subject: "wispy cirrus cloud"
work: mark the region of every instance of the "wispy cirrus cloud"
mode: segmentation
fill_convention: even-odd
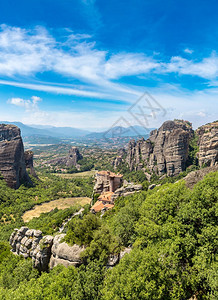
[[[152,74],[170,74],[175,73],[181,75],[188,75],[200,77],[208,81],[208,85],[212,82],[216,82],[218,75],[218,56],[216,52],[211,53],[211,55],[200,60],[188,59],[181,56],[174,56],[168,61],[164,61],[155,57],[147,56],[146,53],[124,53],[126,52],[112,54],[105,50],[100,50],[96,47],[96,43],[91,40],[91,36],[84,34],[79,34],[66,30],[65,40],[59,40],[52,36],[44,27],[36,27],[33,29],[26,29],[2,25],[0,28],[0,75],[5,78],[0,83],[34,90],[87,97],[106,99],[127,99],[133,95],[136,96],[140,94],[138,87],[124,85],[117,82],[123,77],[139,75],[149,76]],[[84,84],[82,89],[80,84],[68,87],[52,84],[45,84],[37,83],[36,76],[47,72],[52,72],[68,79],[77,80]],[[93,5],[95,1],[88,2],[84,1],[85,5]],[[35,84],[30,82],[34,78]]]

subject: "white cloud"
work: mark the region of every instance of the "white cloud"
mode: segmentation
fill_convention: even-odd
[[[144,53],[116,53],[112,54],[105,50],[99,50],[89,35],[77,34],[69,30],[65,41],[56,40],[45,28],[39,27],[29,30],[3,25],[0,29],[0,74],[8,79],[0,80],[0,84],[5,85],[52,93],[102,99],[119,100],[134,102],[142,94],[144,87],[119,84],[115,81],[122,77],[140,75],[142,79],[151,74],[163,74],[176,73],[182,75],[188,75],[197,76],[208,80],[208,85],[218,86],[218,56],[216,52],[200,60],[192,59],[187,59],[181,56],[174,56],[166,62],[154,57],[149,57]],[[191,118],[197,122],[202,118],[208,122],[214,116],[204,112],[205,106],[210,112],[217,111],[217,101],[218,93],[216,88],[199,92],[188,93],[179,87],[166,84],[155,89],[149,88],[150,93],[159,101],[164,108],[168,109],[167,119],[177,118],[185,110],[184,117]],[[15,106],[24,108],[23,121],[29,123],[33,122],[61,126],[65,125],[84,128],[89,120],[89,127],[111,126],[121,114],[110,111],[101,113],[93,112],[46,112],[39,109],[39,99],[34,95],[31,99],[13,98],[8,101]],[[38,82],[34,76],[47,71],[52,72],[71,79],[76,79],[80,81],[78,85]],[[157,126],[164,120],[152,120],[151,128]],[[190,53],[189,48],[185,53]],[[175,110],[170,109],[175,106]]]
[[[41,98],[36,96],[32,96],[30,100],[28,98],[27,100],[20,98],[12,98],[7,101],[8,103],[19,107],[23,107],[27,112],[32,111],[38,111],[38,102],[42,101],[42,99]]]
[[[57,94],[68,95],[72,95],[88,97],[97,98],[105,98],[109,97],[107,94],[90,91],[76,89],[64,86],[54,85],[39,84],[29,83],[25,83],[13,81],[4,80],[0,80],[0,85],[5,85],[18,87],[39,91],[49,92]]]
[[[81,87],[69,90],[63,87],[52,87],[46,87],[42,84],[38,84],[38,89],[43,91],[46,89],[51,92],[67,93],[90,97],[97,97],[96,94],[103,98],[118,92],[126,94],[135,94],[134,88],[131,89],[112,82],[124,76],[171,73],[177,73],[181,75],[191,75],[201,77],[213,82],[218,76],[218,56],[215,52],[199,61],[187,59],[180,56],[173,57],[167,62],[160,61],[143,53],[116,53],[111,55],[106,51],[97,49],[95,42],[92,42],[89,35],[69,32],[65,41],[58,41],[44,28],[40,27],[30,30],[2,25],[0,32],[0,74],[12,78],[16,76],[31,76],[48,71],[57,73],[63,76],[79,80],[86,84],[85,90],[79,91]],[[95,92],[89,91],[90,87],[95,88]],[[189,53],[193,50],[187,49],[184,51]],[[28,88],[27,83],[25,83],[27,89]],[[14,85],[20,84],[15,82]]]
[[[190,54],[191,54],[195,51],[194,50],[187,48],[183,50],[185,51],[183,52]]]

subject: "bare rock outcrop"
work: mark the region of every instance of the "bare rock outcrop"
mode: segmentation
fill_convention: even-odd
[[[111,200],[114,201],[119,197],[123,196],[125,197],[140,191],[142,190],[142,185],[138,184],[137,185],[135,184],[129,184],[127,185],[122,187],[116,190],[112,196],[111,195]]]
[[[23,182],[27,182],[32,183],[27,173],[26,168],[25,162],[23,142],[20,133],[20,129],[14,125],[10,125],[0,124],[0,172],[3,177],[7,183],[9,187],[14,188],[18,188]]]
[[[177,175],[185,169],[188,156],[189,146],[190,139],[193,137],[194,132],[191,125],[188,121],[178,120],[168,121],[164,122],[162,126],[157,130],[152,131],[148,140],[141,139],[137,141],[137,142],[133,140],[129,142],[126,161],[129,166],[130,170],[139,170],[143,168],[147,169],[151,172],[154,172],[159,175],[167,174],[168,176],[172,176]]]
[[[9,241],[12,248],[12,252],[16,254],[21,255],[25,258],[32,257],[33,266],[40,271],[47,271],[50,258],[51,254],[51,249],[53,242],[53,237],[48,235],[46,236],[42,236],[42,232],[38,230],[33,230],[26,227],[22,227],[18,230],[19,229],[15,229],[11,235]]]
[[[40,271],[46,271],[50,268],[52,268],[59,264],[61,264],[67,267],[72,265],[75,266],[79,266],[82,262],[80,258],[81,252],[85,250],[85,247],[77,245],[70,246],[66,243],[61,241],[66,234],[59,234],[54,237],[49,235],[43,236],[40,230],[29,229],[28,227],[22,227],[19,229],[15,229],[11,235],[9,241],[12,248],[12,251],[14,254],[21,255],[25,258],[31,258],[33,263],[33,267],[37,268]]]
[[[61,157],[47,161],[46,164],[58,165],[62,165],[69,168],[72,168],[73,166],[79,168],[79,166],[78,161],[82,159],[83,157],[80,153],[77,147],[71,147],[71,149],[69,151],[67,156],[63,157]]]
[[[33,164],[33,152],[29,150],[28,150],[24,152],[25,162],[26,168],[28,172],[29,170],[30,175],[35,176],[33,177],[38,178],[35,171]]]
[[[61,234],[54,237],[53,244],[51,251],[52,253],[50,261],[50,267],[51,269],[57,265],[60,264],[64,265],[65,267],[72,266],[78,266],[83,262],[80,258],[80,254],[86,249],[84,248],[86,247],[75,244],[73,246],[69,246],[66,242],[62,242],[63,237],[64,239],[65,234]]]
[[[120,150],[119,148],[117,155],[113,161],[112,162],[112,166],[113,166],[115,170],[121,165],[126,154],[126,153],[125,149],[121,148]]]
[[[214,166],[208,167],[206,167],[199,170],[194,171],[190,172],[187,176],[182,179],[185,180],[187,188],[193,188],[195,184],[202,180],[204,177],[206,175],[211,172],[215,172],[218,171],[218,165]]]
[[[218,162],[218,121],[215,121],[215,122],[207,124],[198,128],[196,131],[196,133],[198,137],[198,141],[199,151],[197,155],[199,162],[199,166],[213,166],[217,164]]]

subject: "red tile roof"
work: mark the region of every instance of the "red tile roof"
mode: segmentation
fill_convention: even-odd
[[[109,201],[110,203],[111,199],[111,196],[115,193],[113,192],[105,192],[101,194],[98,198],[98,200],[103,201]]]
[[[114,207],[114,204],[105,204],[105,205],[101,202],[103,201],[97,201],[91,208],[91,210],[95,210],[93,211],[97,212],[101,211],[103,208],[107,208],[110,209]]]

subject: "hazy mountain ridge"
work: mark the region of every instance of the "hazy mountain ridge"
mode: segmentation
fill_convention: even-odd
[[[140,136],[147,137],[153,128],[144,129],[144,127],[135,125],[125,128],[121,126],[117,126],[101,132],[92,132],[85,130],[77,128],[69,127],[58,127],[47,125],[27,125],[20,122],[16,122],[0,121],[0,123],[5,124],[13,124],[19,127],[21,131],[21,135],[25,142],[36,143],[49,143],[47,144],[55,143],[59,143],[63,139],[83,138],[94,139],[112,138],[121,137],[133,137]]]

